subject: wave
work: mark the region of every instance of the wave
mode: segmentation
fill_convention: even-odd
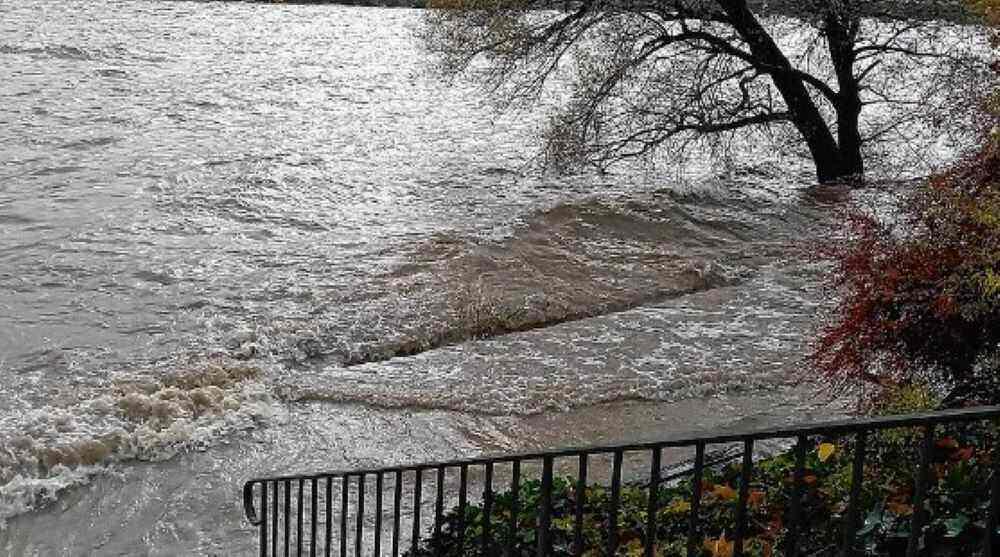
[[[483,340],[513,333],[524,332],[578,320],[617,313],[645,305],[693,293],[736,284],[737,280],[718,266],[710,263],[702,267],[692,266],[679,269],[651,290],[613,290],[596,281],[588,284],[581,282],[561,290],[555,280],[549,288],[529,294],[506,294],[496,285],[503,279],[495,277],[456,285],[447,294],[448,308],[437,325],[406,333],[399,337],[359,346],[341,358],[345,367],[419,354],[430,350],[471,340]]]
[[[163,461],[181,452],[208,447],[237,432],[256,428],[284,415],[286,402],[359,403],[376,407],[437,408],[482,413],[530,413],[621,399],[667,399],[714,395],[736,389],[779,384],[786,379],[781,342],[798,342],[791,332],[781,341],[781,323],[796,323],[802,312],[795,288],[760,276],[761,269],[787,256],[792,242],[816,215],[803,204],[658,191],[642,199],[613,197],[561,204],[522,216],[503,234],[442,232],[383,256],[393,264],[367,278],[361,290],[303,300],[313,310],[296,317],[229,330],[220,341],[228,356],[188,366],[164,363],[151,370],[118,374],[73,402],[34,406],[25,399],[20,411],[0,417],[0,520],[49,505],[63,491],[79,486],[127,461]],[[753,379],[720,370],[746,366],[745,358],[753,358]],[[718,313],[739,316],[732,323],[718,323]],[[159,282],[162,277],[138,273],[137,278]],[[763,331],[777,343],[753,340]],[[493,340],[464,347],[465,340]]]
[[[25,55],[48,58],[55,58],[69,60],[94,60],[100,57],[99,53],[68,45],[54,45],[32,46],[0,44],[0,54],[21,55]]]
[[[0,529],[5,527],[6,520],[16,515],[38,509],[56,500],[61,492],[87,483],[96,475],[110,472],[113,465],[130,461],[159,461],[168,459],[182,451],[203,449],[236,432],[253,428],[281,413],[262,381],[262,369],[228,362],[212,362],[157,378],[139,375],[117,376],[105,392],[66,407],[40,406],[16,416],[6,416],[0,423]]]
[[[97,137],[75,140],[65,143],[60,146],[61,149],[76,150],[83,150],[93,148],[105,147],[119,142],[121,139],[117,137],[109,136],[105,136],[101,137]]]
[[[744,199],[724,202],[711,197],[662,193],[640,201],[597,200],[585,203],[560,205],[527,217],[510,236],[500,241],[441,234],[416,246],[384,277],[390,288],[423,298],[421,303],[393,328],[332,350],[346,367],[417,354],[470,340],[486,339],[624,311],[696,293],[741,284],[762,262],[786,255],[793,238],[807,226],[812,216],[800,208],[776,210],[769,205]]]

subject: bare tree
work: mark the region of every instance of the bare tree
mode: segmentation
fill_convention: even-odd
[[[436,0],[428,14],[423,38],[447,75],[470,75],[493,91],[504,107],[524,106],[537,101],[549,82],[566,74],[572,75],[571,96],[552,121],[545,140],[548,160],[559,167],[582,162],[603,168],[618,160],[647,156],[663,147],[749,130],[790,131],[807,147],[820,182],[862,179],[865,171],[865,153],[892,133],[905,135],[941,119],[959,95],[975,90],[988,73],[981,58],[988,52],[975,38],[980,31],[964,23],[960,4],[944,0],[889,1],[865,0],[730,0],[588,0],[556,3],[537,0]],[[916,77],[907,84],[900,76]]]

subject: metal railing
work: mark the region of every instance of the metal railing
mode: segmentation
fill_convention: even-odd
[[[702,477],[707,467],[732,458],[712,459],[710,447],[741,445],[739,486],[731,541],[734,557],[742,556],[748,531],[748,502],[754,466],[755,444],[766,440],[795,440],[793,484],[783,544],[786,556],[799,556],[805,462],[811,436],[854,436],[850,488],[843,518],[843,538],[839,554],[855,554],[855,536],[860,527],[861,496],[867,444],[872,433],[899,428],[920,428],[923,432],[915,471],[910,532],[905,555],[915,557],[920,553],[920,534],[927,518],[923,510],[929,487],[929,470],[937,427],[948,424],[986,422],[984,427],[995,428],[994,420],[1000,417],[1000,405],[920,414],[848,420],[702,436],[684,436],[648,442],[612,446],[571,448],[372,469],[253,479],[244,484],[243,501],[246,518],[258,530],[260,555],[347,555],[350,547],[354,555],[397,556],[408,546],[415,555],[426,532],[439,540],[446,510],[458,505],[458,539],[465,541],[465,510],[470,503],[470,483],[475,475],[483,489],[472,492],[483,507],[478,544],[484,554],[523,555],[523,548],[516,548],[513,535],[499,537],[492,534],[491,509],[496,494],[498,471],[503,470],[510,488],[512,511],[504,516],[507,532],[518,532],[519,488],[532,467],[540,476],[534,555],[551,555],[554,475],[557,467],[575,469],[576,493],[584,493],[589,481],[609,480],[608,524],[617,524],[626,458],[649,455],[641,483],[652,494],[667,482],[691,475],[692,491],[687,521],[687,555],[701,554],[699,512],[702,501]],[[982,555],[999,557],[996,534],[1000,507],[1000,453],[995,442],[988,487],[989,509]],[[694,448],[694,458],[689,470],[674,474],[664,471],[662,456],[665,449]],[[655,555],[659,498],[649,495],[645,529],[643,545],[646,557]],[[584,504],[582,495],[575,500],[572,555],[584,554]],[[615,555],[619,545],[616,528],[610,528],[606,537],[606,555]],[[595,463],[610,461],[609,477],[600,479]],[[424,486],[433,492],[433,502],[424,497]]]

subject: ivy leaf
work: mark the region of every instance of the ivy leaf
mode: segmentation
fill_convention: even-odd
[[[857,532],[857,536],[864,537],[872,533],[883,524],[884,514],[884,502],[879,502],[877,506],[866,516],[863,528],[862,528]]]
[[[958,537],[969,523],[969,518],[964,515],[960,514],[952,518],[945,520],[944,523],[946,530],[946,535],[950,537]]]

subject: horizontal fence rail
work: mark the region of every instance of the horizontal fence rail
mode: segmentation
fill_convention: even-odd
[[[723,555],[744,556],[756,455],[764,443],[792,442],[793,468],[787,523],[783,524],[783,554],[793,557],[801,555],[806,454],[816,437],[851,437],[850,483],[838,547],[822,555],[863,555],[856,536],[862,525],[862,483],[874,433],[903,428],[914,429],[920,434],[919,461],[914,463],[913,515],[904,554],[909,557],[927,554],[919,539],[926,522],[925,502],[930,488],[930,466],[936,431],[944,425],[969,424],[995,432],[1000,406],[835,421],[805,425],[731,432],[717,435],[687,436],[612,446],[582,447],[368,469],[253,479],[243,485],[244,514],[257,531],[260,555],[360,556],[439,555],[551,555],[556,473],[575,476],[573,509],[564,510],[572,522],[572,541],[560,554],[615,555],[624,549],[616,528],[607,528],[601,547],[586,547],[584,524],[586,488],[597,483],[607,489],[606,525],[618,524],[626,468],[632,477],[629,485],[649,490],[641,552],[646,557],[664,554],[656,537],[663,503],[653,493],[671,482],[690,481],[691,493],[686,522],[688,556],[703,555],[701,514],[705,471],[722,464],[738,464],[739,478],[732,529]],[[990,479],[981,489],[989,509],[981,555],[1000,557],[996,547],[1000,502],[1000,453],[995,442]],[[693,449],[693,459],[664,469],[663,458],[665,449]],[[457,510],[448,526],[456,532],[461,547],[441,547],[441,532],[452,508]],[[525,481],[538,481],[538,500],[518,500]],[[499,517],[491,511],[505,490],[510,511]],[[517,524],[529,504],[538,517],[527,526]],[[534,532],[527,550],[525,540],[512,534],[528,528]],[[476,524],[467,524],[473,502],[481,509]],[[476,527],[474,541],[470,541],[466,529]]]

